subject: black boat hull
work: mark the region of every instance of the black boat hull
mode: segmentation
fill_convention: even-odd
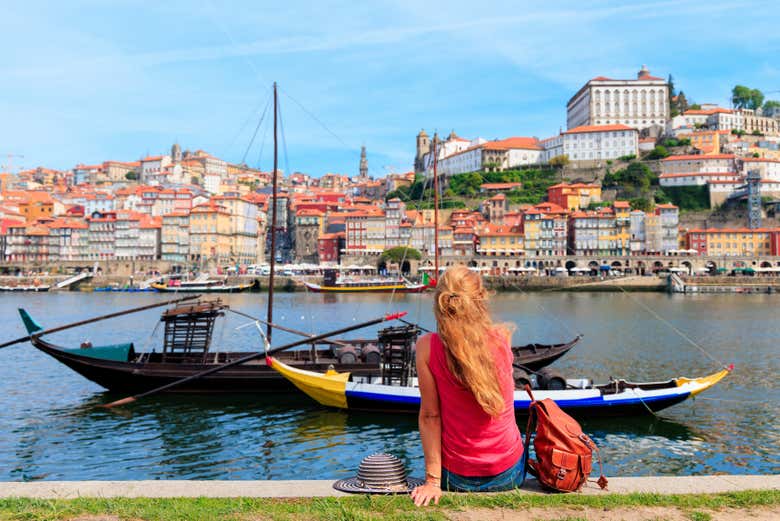
[[[176,361],[142,361],[136,362],[104,360],[74,353],[73,350],[67,351],[38,337],[33,337],[32,342],[37,349],[54,358],[89,380],[110,391],[135,394],[167,384],[212,368],[217,365],[250,353],[212,353],[216,358],[208,362]],[[234,366],[205,377],[194,380],[173,388],[170,392],[185,393],[270,393],[294,391],[294,386],[277,372],[265,365],[264,360],[259,359],[245,364]],[[531,344],[514,348],[516,361],[534,371],[548,365],[565,354],[579,341],[578,337],[568,343],[551,345]],[[284,361],[298,368],[318,372],[325,372],[332,365],[338,372],[349,372],[358,376],[375,376],[380,374],[380,366],[360,362],[353,364],[340,364],[333,358],[316,361],[296,359],[293,351],[289,359]]]

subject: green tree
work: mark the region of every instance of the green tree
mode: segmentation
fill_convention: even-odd
[[[672,202],[670,198],[663,190],[659,188],[655,191],[654,196],[654,200],[656,204],[664,204]]]
[[[380,264],[382,261],[389,262],[399,263],[405,260],[419,260],[423,257],[420,252],[414,248],[402,246],[398,246],[385,250],[380,256]]]
[[[679,113],[681,114],[690,109],[689,107],[687,99],[683,91],[680,91],[677,97],[677,108]]]
[[[668,150],[663,145],[657,145],[647,156],[648,159],[662,159],[669,156]]]
[[[697,103],[694,103],[690,105],[689,109],[692,110],[701,110],[701,105]]]
[[[634,198],[629,201],[630,206],[632,210],[640,210],[645,212],[649,212],[653,209],[653,205],[651,201],[646,198],[641,197],[639,198]]]
[[[762,106],[764,99],[763,93],[758,89],[752,89],[743,85],[736,85],[732,90],[732,103],[736,108],[747,109],[757,109]]]
[[[762,108],[765,112],[770,110],[774,108],[780,108],[780,101],[774,100],[767,100],[764,104]]]
[[[130,171],[125,174],[125,179],[131,181],[139,180],[138,179],[138,173],[134,171]]]

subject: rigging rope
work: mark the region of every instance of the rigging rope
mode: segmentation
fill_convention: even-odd
[[[245,164],[246,158],[252,146],[265,117],[270,103],[272,98],[270,96],[267,100],[261,116],[255,128],[254,132],[246,149],[242,157],[241,164]]]
[[[621,286],[616,286],[636,304],[644,309],[658,320],[670,328],[691,345],[699,350],[703,354],[716,364],[724,368],[727,366],[723,362],[717,359],[704,348],[664,318],[651,308],[634,297]]]

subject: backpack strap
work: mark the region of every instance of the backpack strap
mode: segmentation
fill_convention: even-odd
[[[580,435],[579,439],[588,446],[591,450],[596,452],[598,460],[599,466],[600,476],[596,482],[601,489],[606,489],[608,483],[608,479],[604,476],[603,471],[602,461],[601,457],[600,452],[597,446],[585,433]]]
[[[524,452],[526,460],[526,470],[531,473],[534,477],[538,477],[535,465],[535,461],[531,460],[529,451],[532,431],[532,428],[535,429],[536,411],[536,407],[535,409],[536,402],[531,391],[530,385],[526,384],[525,389],[532,401],[529,405],[529,413],[524,444]]]

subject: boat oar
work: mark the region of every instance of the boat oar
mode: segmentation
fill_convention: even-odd
[[[102,405],[103,408],[110,408],[135,402],[140,399],[204,377],[234,366],[243,364],[254,359],[266,357],[282,351],[328,338],[384,322],[398,319],[405,316],[408,312],[399,312],[336,330],[324,333],[267,350],[249,354],[241,358],[235,360],[175,381],[142,393]]]
[[[7,347],[19,343],[27,341],[33,338],[88,324],[100,321],[146,310],[158,307],[170,305],[185,301],[199,298],[201,295],[191,295],[185,297],[125,310],[60,326],[35,332],[27,336],[0,344],[0,348]]]
[[[264,325],[270,325],[272,328],[305,337],[310,339],[316,335],[308,333],[274,323],[270,323],[264,320],[236,310],[227,308],[227,310],[238,315],[256,322],[258,322]],[[351,347],[351,344],[334,339],[329,339],[331,343],[345,347]],[[404,320],[398,319],[404,322]]]

